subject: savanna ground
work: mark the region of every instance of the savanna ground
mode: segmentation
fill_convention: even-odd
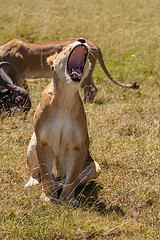
[[[124,239],[160,239],[160,233],[160,104],[160,11],[160,0],[136,0],[132,1],[126,0],[94,0],[90,1],[78,0],[65,0],[51,1],[35,0],[11,1],[1,0],[0,13],[0,41],[1,45],[14,38],[18,38],[28,42],[43,42],[75,37],[84,37],[96,43],[101,48],[108,69],[114,78],[122,82],[132,83],[136,81],[140,83],[140,90],[126,90],[112,84],[104,74],[98,63],[94,72],[94,81],[99,90],[95,100],[92,104],[86,102],[85,107],[87,115],[91,154],[102,168],[102,172],[95,184],[81,189],[78,197],[83,203],[80,208],[74,209],[54,204],[41,202],[40,198],[41,192],[41,186],[24,189],[25,184],[29,178],[29,172],[26,162],[26,155],[27,147],[33,131],[32,121],[34,112],[39,101],[43,90],[49,81],[43,79],[34,82],[26,81],[32,101],[32,108],[25,121],[19,116],[4,119],[0,124],[0,198],[1,202],[0,209],[0,239]]]

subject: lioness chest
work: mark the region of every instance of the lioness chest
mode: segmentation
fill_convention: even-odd
[[[66,175],[66,171],[68,163],[73,160],[74,151],[81,151],[82,135],[82,133],[79,125],[71,114],[68,112],[57,111],[49,122],[47,122],[43,128],[41,135],[41,139],[43,143],[46,143],[52,153],[53,161],[52,172],[53,176],[55,179],[59,177],[64,178]]]

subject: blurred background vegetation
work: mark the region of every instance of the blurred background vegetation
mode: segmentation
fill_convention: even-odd
[[[2,45],[15,38],[31,43],[61,40],[68,38],[84,37],[96,43],[102,51],[107,68],[114,78],[122,82],[131,83],[136,81],[140,83],[140,89],[135,91],[120,88],[109,81],[97,63],[94,73],[94,82],[99,89],[96,99],[92,104],[86,102],[85,107],[87,116],[91,154],[103,169],[94,189],[98,195],[92,196],[92,191],[87,188],[86,195],[82,191],[79,197],[84,198],[85,203],[78,209],[72,209],[54,204],[40,202],[41,186],[31,189],[23,189],[29,177],[26,156],[27,147],[33,131],[32,119],[36,107],[40,100],[41,94],[50,79],[33,82],[27,81],[29,91],[32,101],[32,108],[25,121],[19,116],[4,119],[0,124],[0,154],[1,166],[0,171],[1,201],[0,218],[1,222],[0,231],[0,239],[124,239],[160,239],[160,124],[160,70],[159,66],[160,52],[160,0],[136,0],[132,1],[126,0],[87,0],[22,0],[0,0],[0,44]]]

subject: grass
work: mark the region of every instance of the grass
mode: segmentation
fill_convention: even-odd
[[[41,94],[48,81],[42,79],[35,82],[27,82],[32,102],[32,108],[25,121],[19,116],[4,119],[0,124],[0,184],[1,188],[0,195],[1,202],[0,213],[0,239],[116,239],[160,239],[160,233],[160,92],[160,72],[159,68],[160,50],[160,41],[159,20],[160,4],[158,0],[151,1],[145,0],[138,1],[118,0],[85,1],[61,0],[57,1],[25,0],[21,2],[17,0],[9,1],[2,0],[0,11],[0,45],[14,38],[19,38],[27,42],[37,42],[57,40],[72,37],[78,37],[82,36],[96,43],[101,48],[107,66],[113,77],[122,82],[132,83],[136,81],[140,83],[140,89],[135,91],[122,89],[109,82],[97,63],[94,73],[94,81],[99,90],[94,103],[86,103],[85,108],[87,116],[91,155],[101,166],[102,172],[95,185],[86,187],[79,196],[85,202],[80,208],[76,209],[69,208],[55,204],[45,203],[40,201],[41,186],[24,190],[25,184],[29,177],[29,173],[26,160],[26,152],[33,130],[32,120],[35,109],[40,100]]]

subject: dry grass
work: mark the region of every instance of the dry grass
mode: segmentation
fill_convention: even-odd
[[[0,195],[1,202],[0,219],[0,239],[143,239],[160,239],[160,233],[160,119],[160,72],[159,68],[160,50],[160,41],[159,20],[160,4],[158,0],[151,1],[145,0],[136,1],[120,0],[104,0],[98,1],[70,0],[48,1],[37,0],[33,1],[27,0],[21,2],[17,0],[9,1],[2,0],[0,11],[0,43],[3,44],[13,38],[19,38],[28,42],[49,41],[66,38],[83,36],[97,43],[100,47],[109,70],[115,78],[123,82],[133,82],[138,81],[142,87],[136,91],[122,89],[110,83],[103,73],[98,64],[94,72],[94,81],[99,89],[95,102],[91,104],[85,104],[90,140],[90,148],[92,156],[99,162],[103,171],[98,180],[96,185],[86,187],[79,197],[85,202],[79,209],[72,209],[54,204],[40,202],[41,186],[30,189],[23,189],[29,177],[29,173],[26,162],[26,150],[33,131],[32,117],[36,107],[40,99],[41,93],[47,83],[46,79],[28,83],[32,103],[32,108],[25,122],[20,116],[3,119],[0,126],[0,157],[1,161],[0,176],[0,184],[1,188]]]

